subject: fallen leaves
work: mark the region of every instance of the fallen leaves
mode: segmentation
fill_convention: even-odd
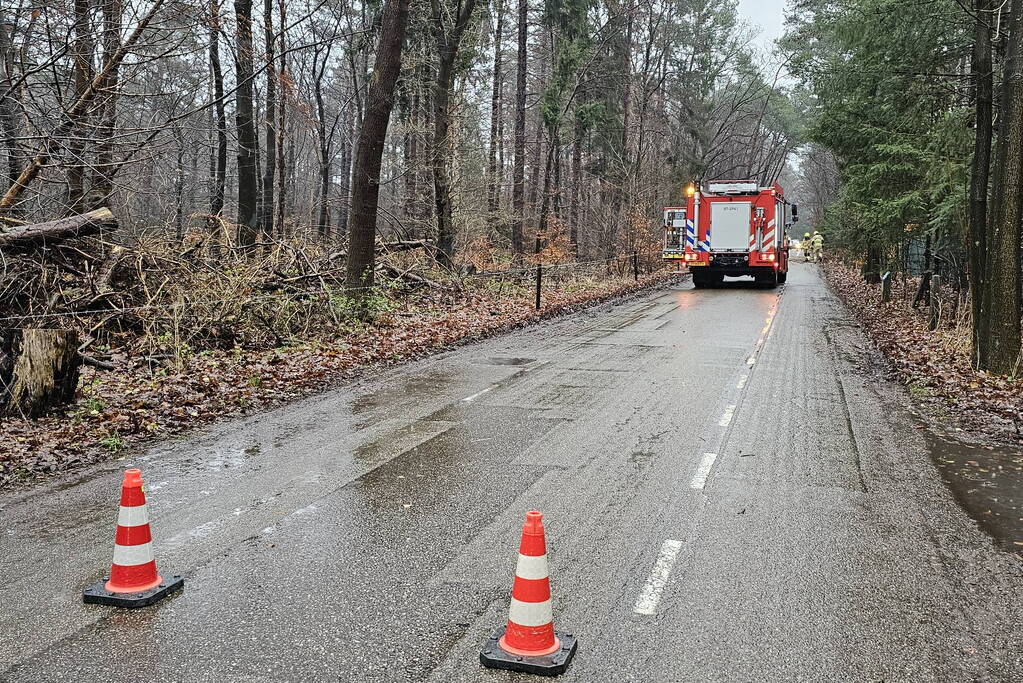
[[[371,325],[335,328],[331,337],[312,338],[283,348],[210,350],[192,356],[182,371],[153,366],[143,359],[129,360],[114,373],[85,368],[76,403],[63,414],[34,421],[6,420],[0,425],[0,485],[61,471],[122,452],[126,448],[157,436],[171,435],[214,420],[279,404],[349,380],[372,366],[395,365],[635,291],[658,284],[671,276],[671,272],[661,271],[639,278],[606,278],[576,282],[562,288],[545,290],[541,311],[534,310],[531,291],[430,292],[400,300],[403,309],[381,317]]]
[[[881,352],[885,355],[914,398],[959,427],[1012,443],[1021,442],[1019,426],[1023,421],[1023,382],[974,370],[971,365],[969,344],[962,328],[943,326],[933,333],[927,329],[927,309],[923,308],[915,310],[897,296],[889,303],[881,303],[880,288],[865,283],[855,270],[837,262],[828,262],[824,270],[835,291],[856,314]]]

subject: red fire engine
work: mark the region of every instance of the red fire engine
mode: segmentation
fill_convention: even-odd
[[[720,180],[707,183],[706,190],[696,186],[689,186],[687,206],[664,208],[665,237],[663,259],[683,262],[692,270],[694,286],[701,287],[720,285],[724,277],[753,276],[758,284],[775,286],[786,281],[789,268],[787,227],[798,220],[797,206],[786,203],[783,189],[776,183],[770,187],[761,187],[755,181],[737,181]]]

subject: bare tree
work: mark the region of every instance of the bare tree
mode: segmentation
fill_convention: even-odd
[[[514,155],[512,200],[514,215],[512,225],[512,249],[514,262],[521,262],[523,251],[523,229],[525,213],[525,173],[527,60],[528,18],[528,0],[518,0],[518,39]]]
[[[432,139],[432,161],[437,222],[438,229],[436,254],[439,262],[449,268],[452,264],[455,231],[453,217],[449,164],[451,143],[449,138],[450,122],[450,99],[455,77],[455,63],[463,35],[476,6],[476,0],[456,0],[451,8],[445,0],[431,0],[435,39],[438,56],[438,67],[434,90],[434,127]]]
[[[347,282],[349,287],[363,289],[372,286],[374,281],[374,261],[381,164],[391,112],[393,107],[394,90],[400,70],[402,50],[409,18],[409,0],[386,0],[384,7],[373,72],[367,96],[364,116],[355,157],[350,219]]]
[[[236,58],[236,98],[237,158],[237,218],[239,243],[247,246],[255,243],[260,229],[258,209],[258,191],[257,168],[258,144],[254,115],[253,88],[254,71],[253,60],[252,0],[235,0],[237,53]]]

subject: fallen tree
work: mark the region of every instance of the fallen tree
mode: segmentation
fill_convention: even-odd
[[[9,248],[23,249],[66,240],[94,235],[106,231],[115,230],[118,226],[117,220],[109,209],[103,208],[93,211],[52,221],[20,226],[0,232],[0,249]]]
[[[396,253],[418,249],[425,249],[433,247],[431,242],[424,240],[402,240],[404,241],[381,242],[376,242],[373,252],[377,255]],[[341,250],[330,253],[327,257],[327,261],[331,261],[348,258],[348,250]]]

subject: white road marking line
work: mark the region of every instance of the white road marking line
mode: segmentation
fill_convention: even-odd
[[[701,490],[705,488],[706,483],[717,457],[717,453],[705,453],[703,458],[691,482],[691,488],[697,490]]]
[[[677,560],[678,555],[684,545],[678,540],[667,539],[662,545],[657,560],[649,577],[635,604],[634,613],[645,615],[655,615],[665,587]]]
[[[477,393],[462,399],[463,402],[471,402],[483,395],[492,391],[495,387],[491,386]]]
[[[737,389],[742,390],[745,386],[748,380],[748,375],[743,375],[739,380],[737,385]]]
[[[751,356],[747,361],[747,365],[752,366],[755,364],[755,357]]]
[[[728,427],[731,423],[736,409],[736,405],[729,405],[726,409],[724,413],[719,422],[719,426],[724,427]]]

